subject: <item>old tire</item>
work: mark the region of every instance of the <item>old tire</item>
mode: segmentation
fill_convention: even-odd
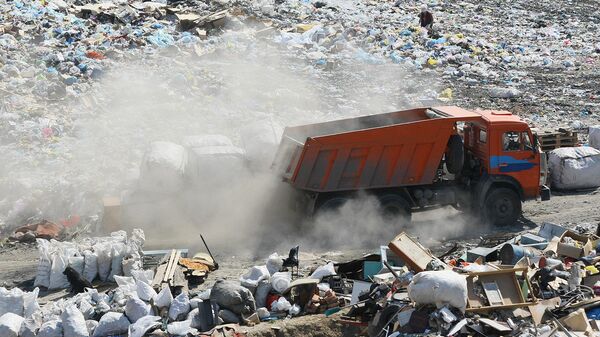
[[[411,221],[411,207],[408,201],[403,197],[399,195],[395,194],[386,194],[379,197],[379,201],[381,210],[385,220],[395,220],[399,223],[403,225],[408,225]]]
[[[464,163],[464,147],[462,139],[459,135],[452,135],[448,142],[448,148],[445,154],[446,167],[448,171],[453,174],[459,174],[462,170]]]
[[[497,226],[506,226],[514,224],[521,215],[522,207],[521,201],[517,192],[509,188],[497,188],[489,192],[486,197],[484,204],[484,216],[487,223]]]

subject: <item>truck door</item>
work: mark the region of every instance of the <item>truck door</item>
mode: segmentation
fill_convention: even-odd
[[[539,188],[540,155],[535,149],[533,145],[533,139],[530,131],[526,129],[507,128],[507,129],[498,129],[497,146],[498,151],[494,151],[490,157],[490,171],[492,174],[507,175],[513,177],[519,182],[523,189],[524,196],[527,198],[537,197]]]

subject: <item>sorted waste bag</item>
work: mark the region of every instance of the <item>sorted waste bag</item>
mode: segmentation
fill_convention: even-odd
[[[71,306],[66,307],[60,317],[62,322],[63,328],[63,337],[89,337],[89,334],[84,316],[78,308],[74,305],[69,305]]]
[[[25,318],[13,313],[9,312],[0,316],[0,336],[5,337],[19,337],[19,331],[21,330],[21,326]]]
[[[8,291],[5,287],[0,287],[0,316],[1,316],[7,313],[11,313],[15,314],[19,316],[23,316],[24,304],[23,291],[18,288],[14,288]]]
[[[151,310],[151,306],[138,298],[129,298],[126,303],[125,309],[125,313],[127,317],[131,323],[135,323],[141,318],[146,316],[150,314]]]
[[[600,150],[590,147],[566,147],[553,150],[548,153],[548,161],[552,186],[559,189],[578,189],[595,188],[600,186]]]
[[[50,321],[44,322],[40,328],[37,334],[37,337],[63,337],[63,329],[62,324],[60,320],[52,320]]]
[[[43,239],[36,239],[39,256],[39,260],[35,278],[34,283],[34,287],[42,287],[49,288],[50,284],[50,279],[52,264],[50,250],[50,241]]]
[[[89,250],[83,251],[84,262],[84,266],[82,275],[87,281],[91,282],[97,277],[98,273],[98,258],[96,253]]]
[[[185,172],[188,159],[187,152],[183,146],[173,143],[161,141],[157,141],[150,144],[144,156],[140,169],[140,173],[139,186],[141,190],[157,193],[166,194],[174,193],[182,190],[185,185]]]
[[[127,333],[130,323],[126,316],[122,313],[112,312],[108,312],[102,316],[94,332],[93,337],[106,337],[111,335],[115,335]]]
[[[170,305],[173,300],[173,297],[169,287],[165,287],[157,294],[154,305],[155,304],[158,308],[169,308]]]
[[[593,125],[595,126],[590,126],[588,129],[589,143],[590,146],[598,150],[600,150],[600,125]]]
[[[255,312],[256,308],[254,298],[249,289],[235,283],[221,279],[220,279],[215,282],[210,293],[210,300],[215,302],[222,308],[228,309],[237,314],[249,315]]]
[[[149,301],[155,299],[157,295],[156,291],[147,283],[137,279],[136,284],[137,290],[137,294],[140,299],[145,301]]]
[[[190,301],[187,292],[183,292],[176,296],[173,300],[169,309],[168,315],[171,321],[177,321],[182,319],[186,317],[190,310]]]
[[[130,325],[128,329],[128,337],[142,337],[148,332],[153,329],[161,326],[160,317],[158,316],[145,316],[138,319],[135,323]]]
[[[455,272],[446,270],[440,271],[425,271],[416,274],[408,286],[408,295],[410,299],[418,304],[435,304],[439,309],[447,304],[452,306],[464,312],[467,304],[467,282],[465,277]]]
[[[259,283],[263,280],[269,279],[270,275],[269,271],[266,266],[254,266],[244,274],[240,278],[240,283],[244,286],[253,289],[257,287]]]

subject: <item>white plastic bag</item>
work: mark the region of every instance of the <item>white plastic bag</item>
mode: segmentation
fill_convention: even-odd
[[[102,316],[97,327],[94,332],[93,337],[105,337],[111,335],[115,335],[127,333],[130,323],[126,316],[123,313],[109,312]]]
[[[22,322],[21,327],[19,331],[19,337],[36,337],[36,333],[39,328],[40,328],[41,324],[41,319],[37,320],[32,318],[27,318]]]
[[[64,337],[89,337],[89,333],[87,327],[84,316],[78,308],[74,304],[66,307],[61,316],[62,323],[63,327],[63,333]]]
[[[151,305],[147,304],[138,298],[131,298],[127,300],[125,308],[125,313],[128,318],[130,322],[135,323],[141,318],[150,314],[151,309]]]
[[[186,317],[190,310],[190,302],[187,293],[183,292],[176,296],[170,306],[168,314],[171,321],[177,321],[181,319]]]
[[[177,322],[173,322],[167,325],[167,332],[172,335],[177,336],[184,336],[188,334],[188,333],[192,333],[193,334],[197,332],[196,329],[190,327],[192,322],[191,320],[187,320],[185,321]]]
[[[86,320],[86,325],[88,332],[90,336],[93,336],[94,332],[98,325],[99,324],[98,321],[92,320]]]
[[[269,256],[266,262],[266,267],[271,275],[275,274],[273,273],[279,272],[282,267],[283,263],[283,261],[282,257],[278,255],[279,254],[275,252]]]
[[[128,337],[143,337],[149,330],[153,328],[160,327],[161,323],[159,322],[160,318],[159,316],[145,316],[140,318],[133,324],[129,326],[128,333]]]
[[[82,300],[79,304],[79,309],[83,315],[86,320],[90,319],[94,315],[95,311],[94,307],[86,300]]]
[[[49,289],[61,289],[68,288],[70,285],[67,278],[63,273],[67,266],[68,262],[66,257],[60,253],[58,253],[53,256],[52,261],[52,266],[50,278],[50,282]]]
[[[32,292],[24,292],[23,295],[23,317],[28,318],[33,316],[40,308],[40,307],[37,301],[38,296],[39,292],[39,288],[36,287]]]
[[[456,308],[464,312],[466,308],[467,300],[467,282],[465,277],[455,272],[446,270],[440,271],[427,271],[421,272],[415,275],[408,287],[408,295],[410,299],[418,304],[436,304],[437,307],[440,308],[447,304]]]
[[[600,186],[600,150],[590,147],[565,147],[553,150],[548,153],[548,162],[551,175],[552,186],[558,189],[580,189],[595,188]]]
[[[0,336],[5,337],[18,337],[19,332],[21,328],[24,318],[20,316],[10,312],[3,314],[0,318]]]
[[[268,279],[270,275],[269,271],[266,266],[254,266],[248,271],[240,277],[240,281],[241,285],[250,288],[256,288],[259,282],[263,280]]]
[[[291,304],[285,297],[281,296],[278,300],[273,302],[271,305],[271,311],[278,312],[286,312],[292,308]]]
[[[157,294],[155,302],[155,305],[159,308],[167,307],[168,308],[173,300],[173,297],[169,287],[165,287]]]
[[[173,143],[160,141],[151,143],[143,157],[140,169],[139,188],[143,191],[168,194],[180,191],[185,185],[185,173],[188,160],[187,152],[183,146]]]
[[[335,269],[332,261],[326,264],[326,265],[318,267],[310,276],[310,278],[321,280],[324,277],[332,275],[336,275]]]
[[[154,274],[153,270],[133,270],[131,271],[131,275],[136,281],[141,281],[147,284],[151,284],[153,280],[154,276]]]
[[[125,245],[121,243],[116,243],[112,245],[111,252],[111,258],[112,256],[111,264],[111,268],[108,279],[110,281],[114,281],[114,276],[123,274],[122,265],[123,259],[124,257],[124,253],[126,249]]]
[[[82,276],[83,276],[84,266],[85,262],[84,259],[86,259],[82,256],[71,256],[73,257],[68,257],[68,265],[76,271]]]
[[[110,270],[112,261],[111,252],[111,245],[107,241],[102,243],[98,243],[94,248],[97,255],[98,274],[101,281],[107,281],[110,274]]]
[[[95,279],[98,274],[98,257],[96,253],[88,250],[83,252],[84,260],[84,267],[82,275],[87,281],[91,282]]]
[[[274,290],[280,293],[283,293],[289,286],[291,282],[291,274],[288,272],[276,272],[271,278],[271,285],[273,289]]]
[[[10,290],[5,289],[4,287],[0,287],[0,316],[1,316],[7,313],[11,313],[15,314],[19,316],[23,316],[24,301],[23,296],[23,292],[18,288],[14,288]]]
[[[37,334],[37,337],[63,337],[63,332],[62,323],[58,320],[52,320],[44,323],[42,325],[39,330]]]
[[[51,260],[50,249],[50,241],[43,239],[36,239],[39,255],[39,260],[35,279],[34,284],[35,287],[41,286],[42,287],[48,288],[50,284],[50,277],[52,264]]]
[[[136,282],[137,294],[139,298],[145,301],[149,301],[155,299],[157,295],[156,291],[148,284],[139,280],[137,281]]]

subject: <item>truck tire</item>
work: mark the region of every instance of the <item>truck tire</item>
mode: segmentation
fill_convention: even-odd
[[[448,171],[453,174],[459,174],[462,170],[464,163],[464,147],[462,139],[460,135],[451,135],[448,144],[448,148],[445,154],[446,167]]]
[[[514,224],[521,215],[522,207],[521,201],[517,192],[509,188],[495,188],[488,193],[485,199],[484,206],[484,216],[487,223],[497,226],[506,226]]]
[[[403,225],[408,225],[411,221],[411,207],[409,203],[405,198],[400,195],[396,194],[384,194],[379,197],[379,201],[380,205],[383,215],[386,220],[391,219],[399,220],[397,221]]]
[[[333,212],[339,210],[344,204],[350,200],[348,197],[342,196],[332,196],[330,197],[325,197],[322,199],[317,201],[314,208],[314,214],[316,215],[321,214],[327,212]]]

